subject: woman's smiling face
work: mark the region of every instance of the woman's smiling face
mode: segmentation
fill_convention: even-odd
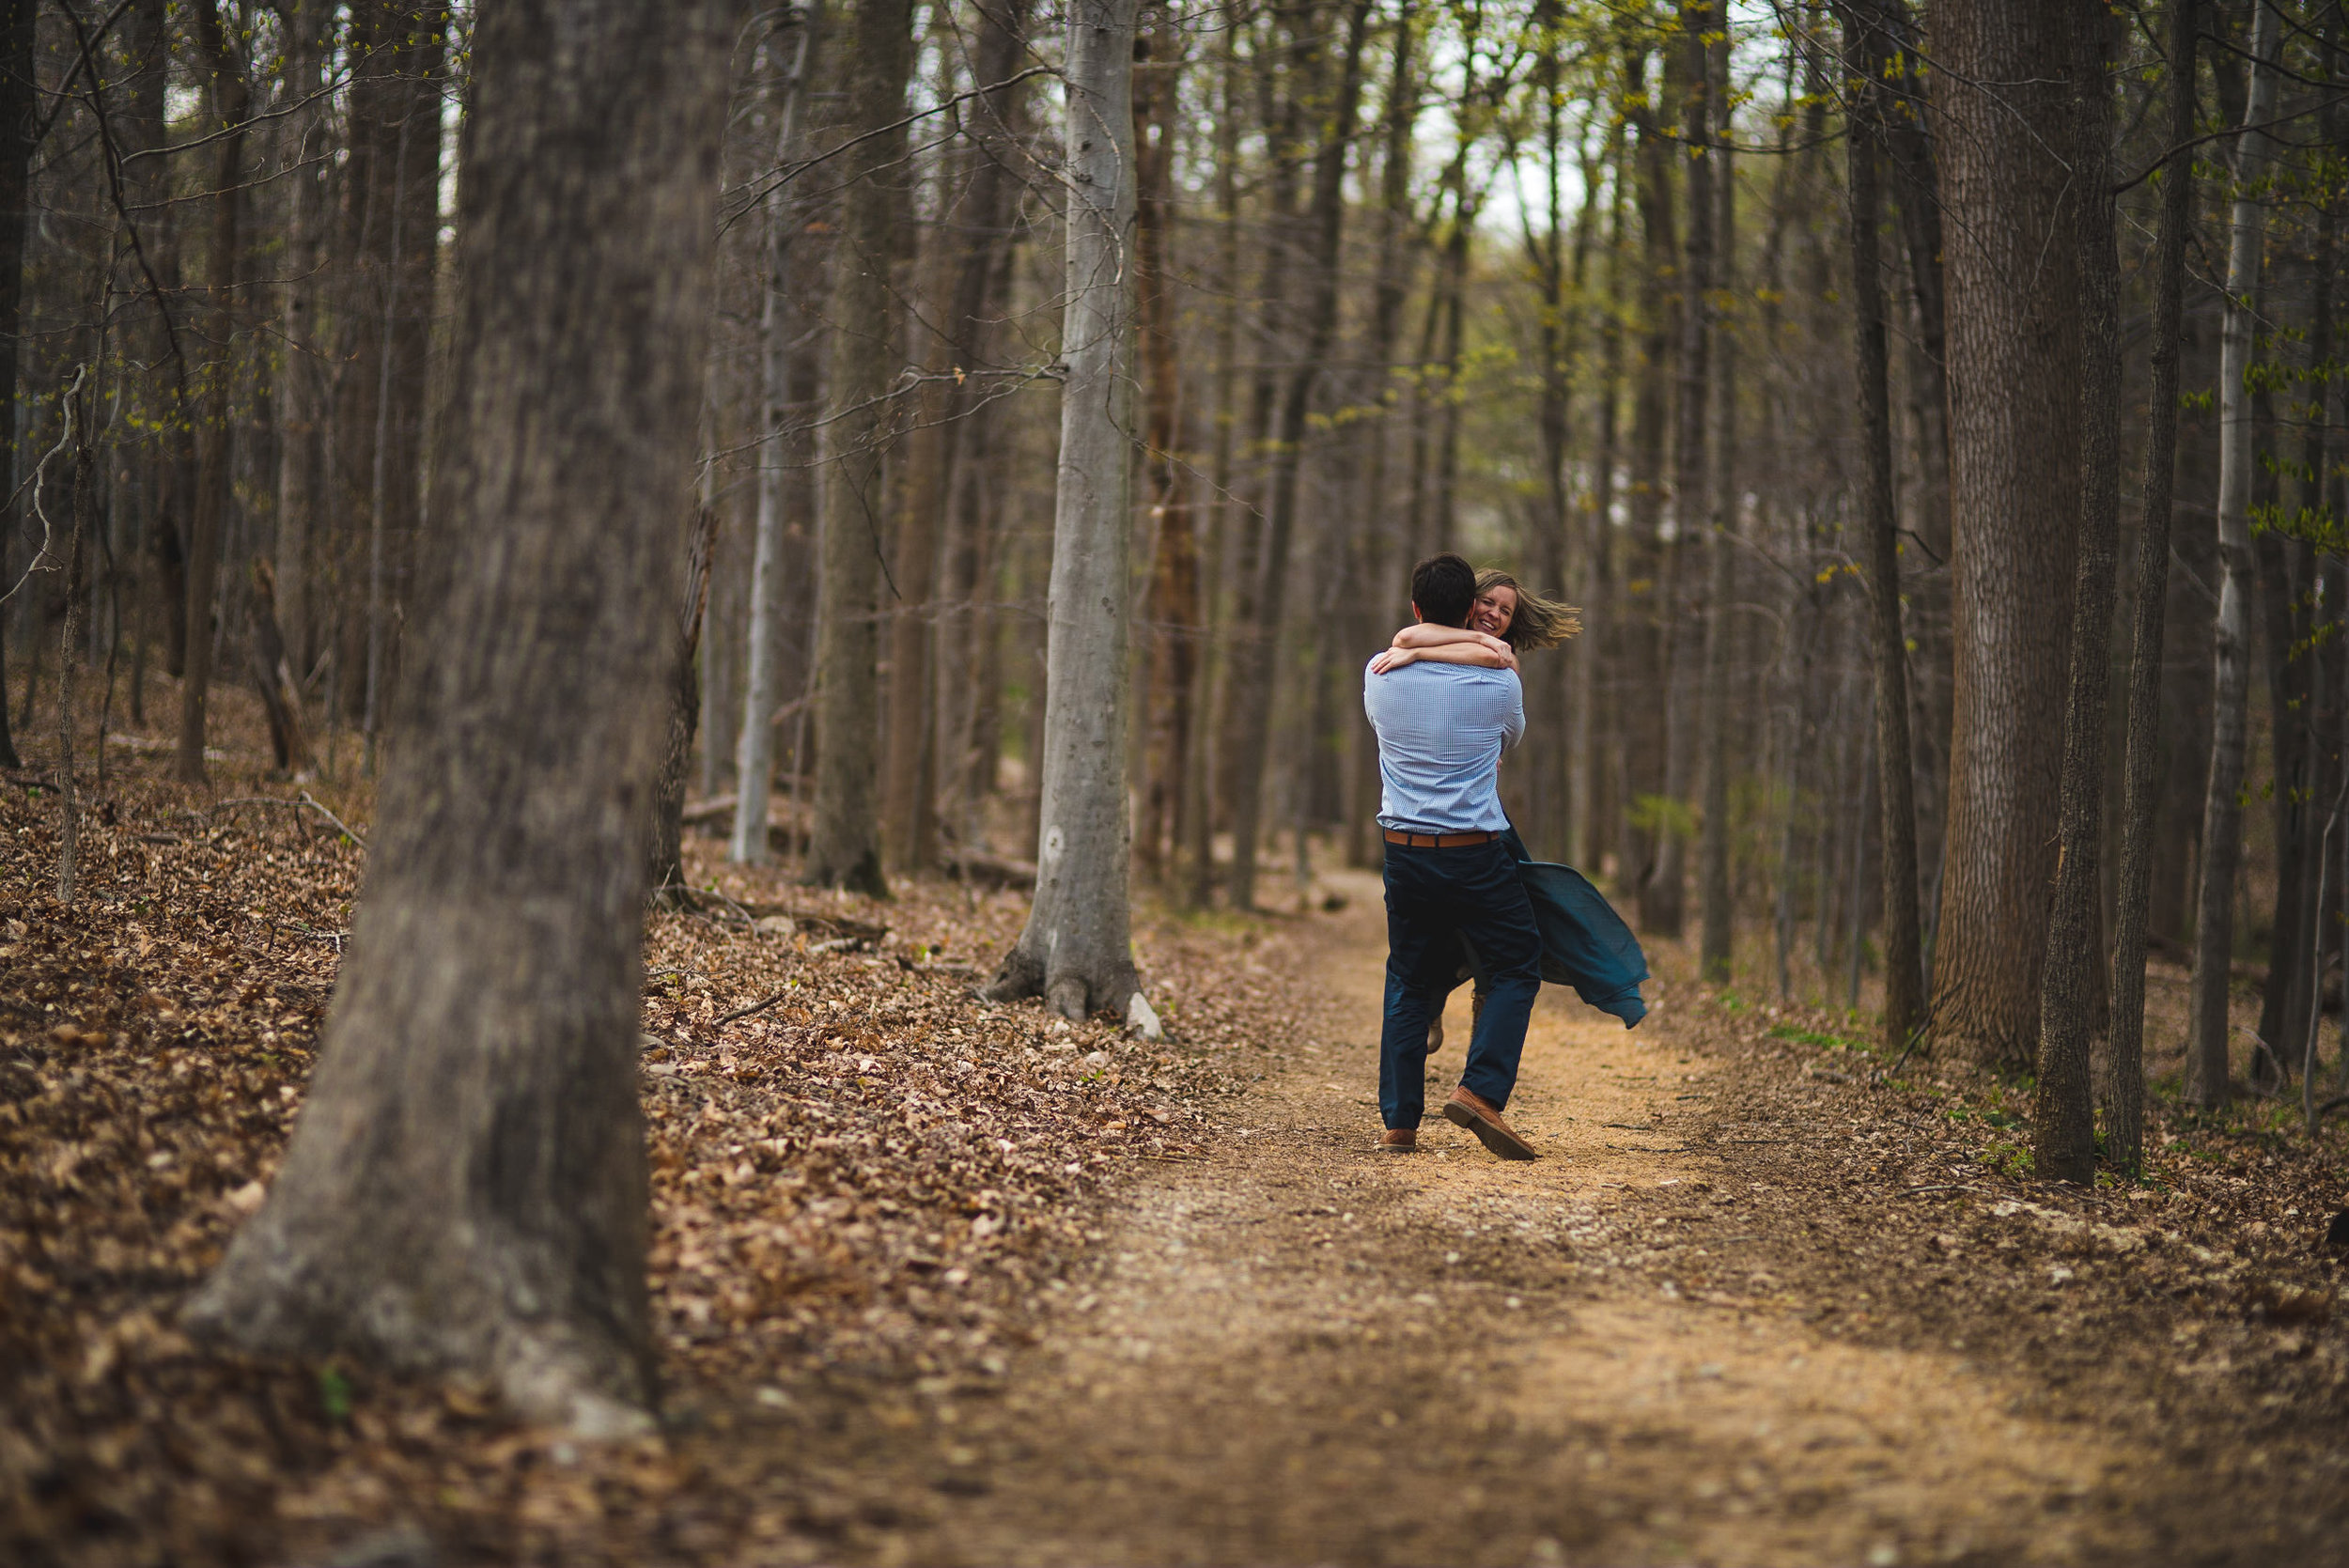
[[[1517,590],[1511,586],[1498,585],[1477,596],[1469,620],[1471,629],[1498,638],[1505,638],[1516,613],[1518,601]]]

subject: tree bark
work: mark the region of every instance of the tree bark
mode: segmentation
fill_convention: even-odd
[[[2123,829],[2112,957],[2109,1071],[2105,1090],[2107,1157],[2117,1169],[2134,1176],[2142,1167],[2143,1079],[2142,1047],[2146,943],[2159,791],[2161,680],[2171,531],[2186,251],[2192,224],[2194,184],[2191,153],[2174,150],[2163,170],[2150,357],[2149,420],[2136,574],[2134,620],[2128,680]],[[2169,0],[2169,147],[2183,150],[2195,136],[2200,0]]]
[[[8,0],[0,9],[0,394],[13,405],[18,382],[24,249],[30,191],[30,170],[38,105],[34,60],[39,0]],[[0,591],[13,585],[8,544],[15,536],[21,512],[13,497],[0,503]],[[0,766],[15,768],[21,765],[9,730],[5,658],[7,637],[0,635]],[[0,418],[0,473],[14,476],[19,463],[16,418]]]
[[[902,244],[900,173],[907,137],[901,121],[912,62],[910,0],[865,0],[856,8],[850,43],[848,145],[834,165],[847,192],[832,293],[833,341],[825,443],[826,482],[820,574],[822,607],[817,672],[817,755],[813,823],[804,871],[806,882],[888,896],[879,846],[878,605],[888,501],[886,473],[896,423],[891,396],[899,360],[897,299],[891,275]]]
[[[1250,635],[1241,642],[1234,694],[1239,706],[1234,730],[1239,752],[1233,813],[1235,859],[1228,891],[1234,908],[1253,907],[1256,840],[1262,821],[1263,790],[1293,536],[1296,525],[1303,446],[1314,390],[1337,325],[1346,159],[1360,104],[1361,64],[1372,0],[1352,0],[1333,105],[1316,158],[1314,193],[1307,219],[1315,248],[1307,262],[1311,287],[1301,354],[1283,391],[1274,434],[1265,533]]]
[[[678,566],[673,523],[690,483],[708,316],[727,35],[720,6],[516,0],[482,12],[474,39],[474,102],[464,128],[452,391],[438,443],[431,616],[403,683],[403,737],[385,778],[364,896],[309,1098],[269,1198],[187,1311],[192,1328],[252,1350],[300,1357],[345,1353],[417,1373],[460,1372],[491,1379],[520,1414],[596,1436],[648,1431],[654,1364],[645,1280],[648,1185],[636,1086],[645,817],[660,760]]]
[[[1858,85],[1847,156],[1858,398],[1866,475],[1865,492],[1879,804],[1882,813],[1885,993],[1880,1024],[1887,1048],[1897,1053],[1922,1019],[1924,1009],[1906,643],[1904,622],[1889,392],[1888,330],[1879,237],[1882,149],[1887,139],[1884,69],[1890,54],[1888,20],[1874,0],[1844,0],[1837,8],[1844,37],[1846,79]]]
[[[216,0],[198,0],[193,19],[203,70],[209,74],[211,107],[218,125],[211,175],[214,182],[206,272],[210,338],[215,349],[200,386],[195,414],[196,482],[190,514],[186,589],[188,633],[175,771],[181,783],[204,783],[208,701],[213,643],[212,615],[222,536],[232,500],[230,396],[236,270],[242,220],[243,147],[250,112],[250,93],[241,55],[227,42]]]
[[[2043,68],[2062,55],[2069,12],[2030,0],[1945,0],[1936,16],[1934,88],[1947,215],[1953,517],[1953,742],[1934,978],[1936,1050],[1981,1065],[2023,1072],[2033,1064],[2054,852],[2061,732],[2044,716],[2048,694],[2062,688],[2070,623],[2062,586],[2071,579],[2077,485],[2077,349],[2076,259],[2063,196],[2067,175],[2049,149],[2068,144],[2068,88]]]
[[[1131,83],[1138,0],[1081,0],[1068,11],[1065,163],[1068,195],[1062,421],[1052,558],[1035,897],[1025,928],[988,989],[996,1000],[1037,994],[1066,1018],[1107,1011],[1156,1038],[1159,1027],[1140,989],[1129,936],[1127,733],[1128,572],[1132,486],[1134,289],[1131,263],[1136,210]]]
[[[682,589],[677,601],[663,748],[651,802],[646,858],[646,885],[655,899],[677,899],[684,885],[681,846],[683,808],[701,710],[698,658],[720,517],[706,500],[694,506],[685,533],[685,566]]]
[[[2109,644],[2114,605],[2118,523],[2121,280],[2114,234],[2113,120],[2108,31],[2083,11],[2077,19],[2068,56],[2077,124],[2070,143],[2076,183],[2082,357],[2077,420],[2081,442],[2078,536],[2059,809],[2059,858],[2043,975],[2034,1126],[2034,1170],[2043,1177],[2092,1186],[2096,1166],[2090,1047],[2104,1000],[2098,970],[2103,934],[2099,863],[2103,836]]]
[[[2213,1107],[2228,1098],[2229,1009],[2235,885],[2240,857],[2250,646],[2249,611],[2255,567],[2249,516],[2255,453],[2250,393],[2246,381],[2253,348],[2253,294],[2259,287],[2264,241],[2264,210],[2255,188],[2266,166],[2265,134],[2247,129],[2235,150],[2218,400],[2220,427],[2217,535],[2222,578],[2215,635],[2212,742],[2204,800],[2188,1030],[2186,1093],[2193,1104]],[[2243,126],[2263,125],[2273,115],[2278,14],[2272,0],[2254,0],[2250,71]]]
[[[320,495],[326,371],[318,341],[322,194],[329,156],[324,135],[323,59],[331,7],[322,0],[298,0],[288,22],[288,92],[296,105],[287,123],[286,254],[280,371],[276,389],[279,450],[276,505],[275,620],[297,680],[308,670],[311,654],[311,544]]]
[[[1176,309],[1169,254],[1174,214],[1173,175],[1177,127],[1176,99],[1183,62],[1179,32],[1167,27],[1156,47],[1147,43],[1135,91],[1137,150],[1137,262],[1141,321],[1140,350],[1148,395],[1146,469],[1150,482],[1149,509],[1156,522],[1156,557],[1151,575],[1151,629],[1143,822],[1138,859],[1152,881],[1163,880],[1168,845],[1181,842],[1183,796],[1200,652],[1198,551],[1185,446]]]
[[[765,273],[760,303],[758,462],[749,613],[745,643],[744,707],[736,744],[737,800],[729,845],[730,861],[763,865],[769,859],[769,808],[774,761],[775,715],[780,703],[780,668],[784,613],[785,483],[782,426],[789,401],[790,203],[787,190],[777,183],[764,200],[762,246]],[[783,85],[775,162],[785,166],[801,146],[801,125],[811,69],[817,65],[824,23],[820,5],[813,5],[800,22],[791,69]]]
[[[1713,315],[1707,295],[1713,277],[1717,213],[1711,152],[1715,106],[1706,34],[1717,23],[1710,0],[1683,0],[1679,8],[1685,57],[1682,110],[1688,222],[1679,259],[1678,353],[1673,374],[1672,535],[1664,558],[1663,689],[1664,798],[1654,864],[1639,903],[1642,928],[1673,939],[1683,932],[1686,909],[1686,864],[1689,835],[1682,819],[1698,775],[1696,750],[1701,742],[1703,637],[1694,577],[1698,539],[1709,516],[1707,446]]]
[[[1701,810],[1699,861],[1701,974],[1712,984],[1727,984],[1732,976],[1735,907],[1730,847],[1729,783],[1732,713],[1732,600],[1735,579],[1732,542],[1738,527],[1739,502],[1735,488],[1736,380],[1734,337],[1716,323],[1716,391],[1713,398],[1712,463],[1706,543],[1709,580],[1704,602],[1699,771]],[[1716,162],[1718,214],[1712,291],[1726,296],[1734,287],[1735,185],[1728,113],[1729,65],[1725,29],[1709,52],[1706,91],[1719,105],[1716,143],[1705,162]]]

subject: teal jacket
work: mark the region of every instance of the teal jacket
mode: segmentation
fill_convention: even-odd
[[[1647,1011],[1639,987],[1650,973],[1636,936],[1598,891],[1581,873],[1563,864],[1534,862],[1512,827],[1503,840],[1519,863],[1519,872],[1542,936],[1541,976],[1545,982],[1571,986],[1585,1003],[1621,1018],[1627,1029],[1636,1027]],[[1468,971],[1482,978],[1482,965],[1464,938]]]

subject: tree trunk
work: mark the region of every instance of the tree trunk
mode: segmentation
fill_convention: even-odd
[[[820,575],[822,608],[817,676],[817,757],[813,823],[804,873],[810,885],[842,887],[886,898],[879,833],[878,601],[888,505],[887,465],[896,424],[891,398],[898,361],[898,302],[891,274],[901,247],[905,95],[912,62],[910,0],[865,0],[856,8],[852,33],[848,149],[836,160],[833,177],[846,186],[842,232],[835,256],[831,313],[834,334],[825,441],[826,482]]]
[[[2114,607],[2118,520],[2121,280],[2114,236],[2113,118],[2107,29],[2082,13],[2067,52],[2077,127],[2069,145],[2077,186],[2077,227],[2082,349],[2078,424],[2081,444],[2078,536],[2060,799],[2058,868],[2043,976],[2034,1127],[2034,1170],[2043,1177],[2092,1186],[2096,1170],[2090,1046],[2104,1003],[2099,968],[2102,930],[2100,855],[2102,846],[2110,629]]]
[[[1149,510],[1156,522],[1156,559],[1151,574],[1152,622],[1145,748],[1146,765],[1139,859],[1147,877],[1163,880],[1169,844],[1182,840],[1181,806],[1200,651],[1198,552],[1185,446],[1176,309],[1168,253],[1174,216],[1173,173],[1178,121],[1175,102],[1182,63],[1180,35],[1169,27],[1146,58],[1136,85],[1138,284],[1141,318],[1140,349],[1148,395],[1146,467],[1150,484]]]
[[[298,778],[309,776],[316,768],[303,720],[300,692],[279,621],[273,574],[266,561],[256,556],[251,567],[252,584],[247,605],[250,669],[264,705],[276,768]]]
[[[1127,731],[1128,573],[1132,480],[1133,244],[1136,203],[1131,83],[1138,0],[1079,0],[1068,20],[1065,168],[1068,177],[1066,294],[1061,357],[1065,369],[1052,561],[1035,898],[1025,927],[987,992],[997,1000],[1040,994],[1053,1010],[1073,1020],[1107,1011],[1156,1038],[1159,1025],[1139,986],[1129,937]]]
[[[2250,392],[2246,382],[2254,345],[2253,294],[2259,287],[2264,239],[2264,209],[2254,187],[2266,166],[2267,142],[2263,132],[2246,130],[2236,146],[2218,398],[2220,427],[2217,534],[2222,578],[2215,638],[2212,743],[2204,800],[2188,1029],[2186,1092],[2191,1102],[2206,1108],[2228,1098],[2229,1009],[2235,885],[2240,855],[2250,647],[2249,608],[2255,569],[2249,516],[2255,452]],[[2273,114],[2278,14],[2272,0],[2256,0],[2245,127],[2262,126]]]
[[[2054,851],[2061,735],[2044,711],[2068,667],[2065,585],[2072,574],[2077,477],[2077,352],[2076,260],[2063,197],[2068,176],[2049,148],[2068,144],[2068,89],[2043,67],[2062,54],[2069,12],[2028,0],[1946,0],[1936,16],[1936,87],[1948,252],[1953,517],[1953,744],[1934,980],[1937,1050],[1983,1065],[2027,1071],[2034,1061]]]
[[[1709,570],[1703,629],[1703,677],[1699,761],[1701,815],[1699,885],[1701,907],[1700,971],[1713,984],[1728,984],[1732,974],[1735,909],[1730,846],[1729,781],[1735,560],[1732,542],[1738,529],[1740,505],[1735,486],[1735,443],[1737,380],[1732,334],[1719,330],[1716,345],[1717,389],[1713,398],[1712,469],[1706,546]],[[1708,52],[1707,91],[1720,105],[1717,143],[1704,161],[1716,162],[1718,216],[1712,289],[1726,296],[1734,287],[1735,188],[1727,95],[1731,84],[1725,29]]]
[[[2199,41],[2199,0],[2170,0],[2170,116],[2169,146],[2177,149],[2161,171],[2161,232],[2155,256],[2155,324],[2152,328],[2152,386],[2146,396],[2145,511],[2138,527],[2138,606],[2128,656],[2128,742],[2122,809],[2122,869],[2112,925],[2112,1069],[2105,1088],[2105,1157],[2134,1177],[2145,1165],[2145,936],[2155,866],[2155,828],[2161,805],[2161,631],[2170,586],[2170,503],[2178,462],[2178,340],[2185,325],[2185,276],[2187,272],[2187,240],[2194,226],[2194,156],[2185,148],[2194,138],[2194,51]]]
[[[29,178],[38,107],[34,60],[39,0],[7,0],[0,8],[0,394],[13,407],[18,384],[24,243],[28,219]],[[14,537],[21,514],[15,498],[0,503],[0,591],[13,584],[8,544]],[[0,635],[0,767],[20,767],[8,724],[5,656],[6,637]],[[14,476],[20,464],[16,418],[0,418],[0,473]]]
[[[790,205],[787,191],[778,183],[764,199],[762,245],[766,266],[760,305],[756,504],[745,653],[744,706],[737,740],[737,795],[728,856],[736,863],[764,864],[769,859],[769,809],[774,761],[775,715],[780,703],[780,664],[784,617],[785,484],[782,427],[789,401]],[[825,21],[819,5],[811,6],[800,23],[790,70],[784,83],[776,147],[776,164],[785,166],[799,150],[807,83],[817,60]]]
[[[1891,41],[1881,7],[1867,0],[1845,0],[1837,7],[1844,37],[1846,77],[1865,85],[1853,109],[1854,134],[1847,150],[1859,402],[1866,476],[1865,501],[1872,617],[1877,795],[1882,815],[1886,983],[1881,1025],[1887,1048],[1897,1053],[1921,1020],[1924,1010],[1906,629],[1904,625],[1889,391],[1888,329],[1879,245],[1881,150],[1887,138],[1883,77]]]
[[[1688,225],[1679,262],[1679,340],[1673,384],[1672,537],[1666,549],[1664,582],[1664,795],[1669,804],[1661,818],[1654,869],[1640,902],[1642,928],[1676,939],[1685,924],[1688,831],[1680,819],[1698,778],[1704,634],[1697,611],[1696,544],[1710,511],[1706,499],[1713,312],[1707,297],[1714,271],[1716,212],[1714,161],[1710,149],[1715,114],[1707,35],[1716,23],[1711,0],[1681,0],[1680,17],[1686,58],[1683,105]]]
[[[1233,693],[1239,706],[1234,730],[1239,753],[1233,813],[1235,860],[1228,892],[1234,908],[1253,906],[1256,840],[1261,826],[1264,779],[1293,536],[1296,525],[1302,452],[1313,392],[1337,327],[1346,152],[1352,139],[1360,94],[1361,64],[1372,0],[1352,0],[1333,107],[1317,156],[1309,225],[1314,241],[1305,338],[1300,356],[1283,389],[1274,435],[1266,530],[1250,635],[1236,648],[1241,661]]]
[[[302,0],[288,20],[288,92],[297,105],[287,123],[286,249],[281,357],[277,386],[279,453],[274,579],[276,620],[296,681],[308,670],[311,654],[311,542],[319,501],[326,371],[318,341],[321,196],[331,155],[326,141],[323,95],[324,47],[331,8],[320,0]]]
[[[684,887],[682,861],[682,814],[701,709],[698,658],[720,517],[705,499],[693,508],[686,532],[683,585],[677,603],[664,747],[652,798],[646,857],[646,886],[656,899],[674,899]]]
[[[474,101],[465,122],[451,396],[439,437],[430,621],[403,683],[403,738],[385,779],[363,900],[312,1089],[271,1196],[187,1311],[205,1336],[284,1356],[352,1354],[403,1370],[487,1376],[521,1415],[599,1436],[648,1430],[654,1362],[644,1273],[649,1190],[636,1090],[645,815],[660,762],[679,558],[672,525],[690,482],[708,318],[728,31],[719,6],[515,3],[483,11],[474,37]]]
[[[213,147],[211,223],[206,270],[210,340],[215,349],[195,408],[196,480],[190,515],[186,585],[187,642],[175,773],[185,784],[204,783],[208,698],[213,644],[213,608],[222,537],[232,502],[230,401],[236,269],[242,212],[243,148],[251,101],[241,58],[226,40],[216,0],[198,0],[194,22],[203,69],[210,74],[211,106],[219,127]]]

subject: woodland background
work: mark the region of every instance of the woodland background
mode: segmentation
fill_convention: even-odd
[[[2057,820],[2080,356],[2061,329],[2023,377],[2061,417],[2022,434],[2013,489],[1966,499],[2021,515],[1968,530],[1952,501],[1968,432],[1952,420],[1952,288],[1989,213],[2040,245],[2046,318],[2073,317],[2065,149],[1973,146],[1933,109],[1936,18],[1899,6],[1337,3],[1146,10],[1134,71],[1139,304],[1128,728],[1133,866],[1182,903],[1243,907],[1303,897],[1316,862],[1376,863],[1376,757],[1356,694],[1361,661],[1402,620],[1408,562],[1456,548],[1581,605],[1589,633],[1525,663],[1531,739],[1503,771],[1507,803],[1535,853],[1589,867],[1658,937],[1697,926],[1749,986],[1857,1005],[1882,968],[1886,898],[1847,154],[1854,37],[1880,52],[1884,213],[1871,232],[1884,298],[1925,1008],[1888,1008],[1959,1058],[2030,1067]],[[421,557],[438,373],[447,355],[457,130],[466,110],[472,9],[460,5],[16,0],[0,30],[0,352],[15,390],[4,619],[9,725],[54,725],[62,664],[104,691],[99,724],[175,722],[182,777],[200,777],[210,685],[258,684],[288,770],[372,769],[433,563]],[[877,889],[882,869],[1018,877],[1034,852],[1064,281],[1057,19],[1022,1],[818,3],[738,16],[698,490],[677,532],[708,582],[685,606],[694,821],[732,827],[738,860],[820,846],[810,873]],[[2254,1078],[2295,1074],[2339,951],[2342,594],[2335,361],[2341,8],[2277,7],[2263,44],[2248,2],[2207,7],[2193,88],[2173,531],[2160,647],[2147,940],[2226,984],[2241,964],[2263,988]],[[2118,627],[2134,615],[2169,82],[2163,12],[2104,10],[2120,266]],[[2247,690],[2218,678],[2220,364],[2231,240],[2249,211],[2265,248],[2236,304],[2250,324]],[[2096,925],[2108,945],[2119,905],[2125,705],[2105,706]],[[2014,636],[1958,658],[1967,571]],[[818,746],[862,781],[851,819],[817,820]],[[818,672],[864,721],[818,735]],[[2241,133],[2264,51],[2273,113]],[[2133,646],[2113,634],[2108,677],[2123,690]],[[824,551],[852,526],[870,550]]]

